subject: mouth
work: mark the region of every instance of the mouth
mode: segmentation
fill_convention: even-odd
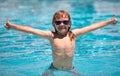
[[[62,26],[58,27],[59,30],[66,29],[68,29],[64,26]]]

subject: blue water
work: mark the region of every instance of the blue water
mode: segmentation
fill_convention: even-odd
[[[120,4],[120,0],[80,0],[61,0],[63,1],[55,0],[57,1],[51,0],[28,0],[0,0],[0,76],[41,76],[42,73],[49,67],[52,60],[51,48],[49,42],[46,40],[38,36],[33,35],[28,33],[24,33],[19,31],[13,30],[6,30],[3,25],[6,21],[6,18],[8,18],[14,23],[24,26],[28,26],[39,29],[44,30],[49,30],[53,31],[54,30],[51,23],[53,14],[59,9],[63,9],[69,12],[71,16],[72,20],[72,28],[70,29],[81,28],[87,26],[96,22],[105,21],[103,20],[110,19],[113,14],[115,14],[117,19],[120,21]],[[74,66],[79,72],[80,73],[85,76],[120,76],[120,22],[115,25],[110,25],[91,32],[82,36],[77,38],[76,41],[76,45],[75,49],[74,60],[73,62]],[[68,75],[69,76],[73,75],[63,71],[58,71],[54,73],[57,76],[64,76]]]

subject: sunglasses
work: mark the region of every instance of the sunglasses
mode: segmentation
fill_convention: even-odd
[[[58,20],[53,22],[57,25],[60,25],[62,23],[66,25],[67,25],[71,22],[68,20]]]

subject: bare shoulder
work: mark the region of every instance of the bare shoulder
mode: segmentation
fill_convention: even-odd
[[[76,29],[72,30],[72,33],[76,36],[80,35],[81,33],[80,34],[81,29]]]
[[[49,38],[53,38],[54,34],[54,32],[50,31],[46,31],[46,33],[47,33]]]
[[[70,31],[72,32],[72,33],[76,35],[76,29]]]

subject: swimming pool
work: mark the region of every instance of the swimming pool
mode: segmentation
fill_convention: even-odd
[[[120,1],[118,0],[103,0],[105,1],[99,0],[85,0],[87,1],[81,0],[82,1],[76,0],[72,0],[68,1],[62,0],[64,1],[55,0],[57,1],[51,0],[44,0],[46,1],[40,0],[28,0],[30,1],[24,0],[0,0],[0,76],[41,76],[41,75],[50,65],[52,61],[51,48],[49,42],[46,40],[37,36],[31,34],[20,32],[21,31],[11,30],[7,31],[3,26],[4,22],[5,24],[5,19],[8,18],[13,22],[20,25],[26,25],[43,30],[54,30],[51,24],[53,13],[60,9],[62,9],[67,10],[70,14],[72,18],[72,28],[70,29],[81,28],[90,25],[90,24],[111,18],[111,17],[114,13],[118,19],[119,21],[120,19]],[[80,73],[86,76],[120,76],[120,26],[119,28],[120,22],[119,22],[114,26],[110,25],[100,29],[91,32],[76,39],[76,44],[74,58],[74,63],[73,61],[74,66],[79,72]],[[57,76],[64,76],[69,75],[69,76],[73,75],[63,71],[58,71],[54,73]]]

